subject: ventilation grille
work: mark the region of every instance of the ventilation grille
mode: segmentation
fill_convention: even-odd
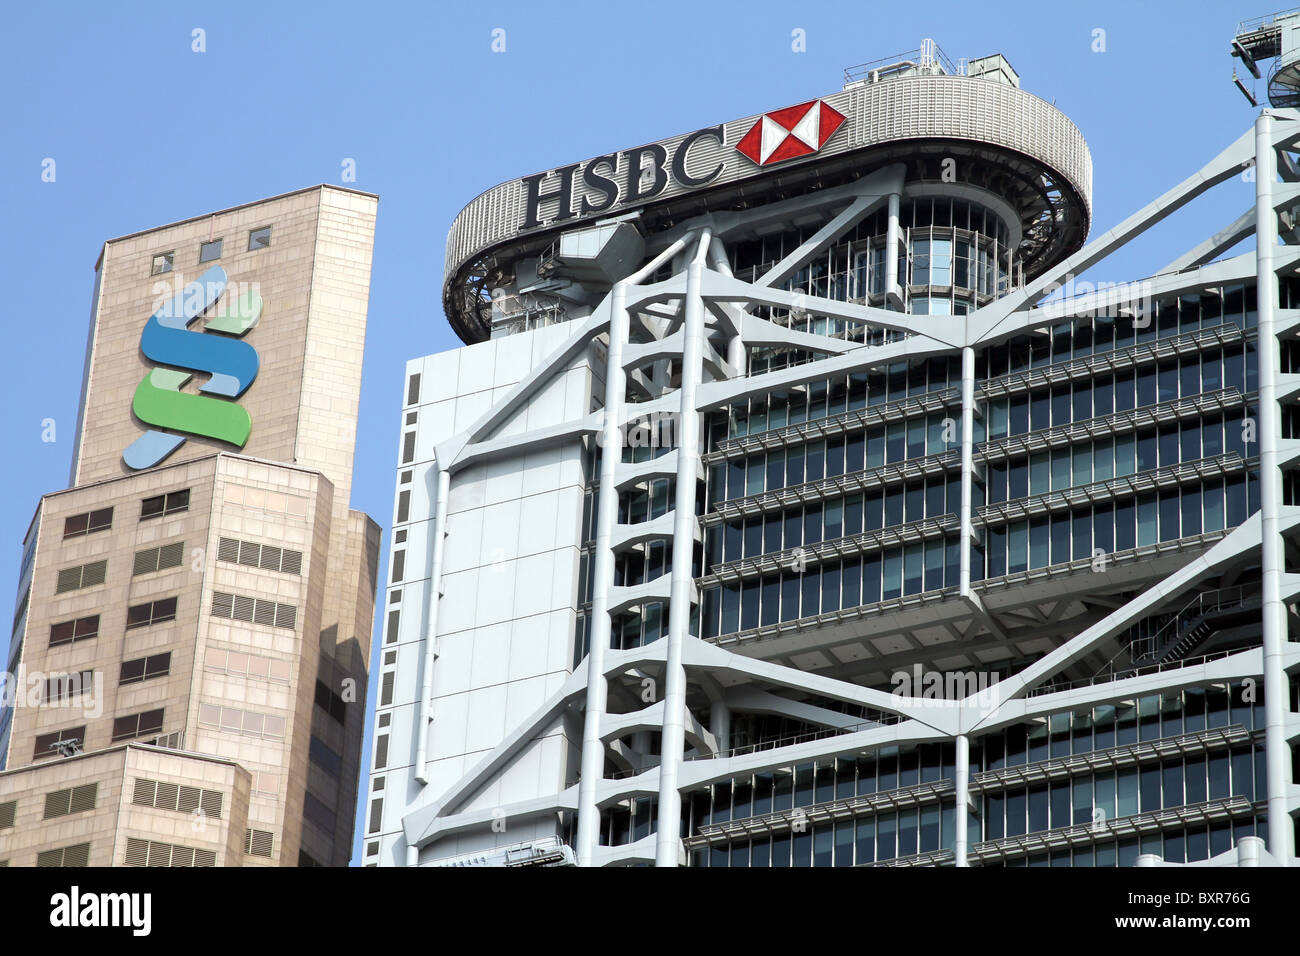
[[[94,809],[97,796],[97,782],[55,791],[46,795],[44,820]]]
[[[124,865],[134,867],[215,867],[215,851],[192,848],[136,838],[128,837],[124,861]]]
[[[218,819],[222,816],[224,796],[222,792],[143,778],[136,778],[132,801],[133,805],[190,813],[200,812],[207,817]]]
[[[133,567],[133,576],[178,567],[182,564],[184,549],[184,542],[175,542],[166,545],[136,552]]]
[[[261,544],[225,537],[219,538],[218,561],[234,563],[249,567],[296,575],[301,573],[302,553],[298,551],[266,544]]]
[[[41,868],[74,867],[84,867],[88,866],[90,842],[46,851],[38,853],[36,866]]]
[[[106,559],[82,565],[63,569],[59,571],[56,584],[56,593],[65,593],[71,591],[94,586],[104,583],[106,575]]]
[[[249,828],[246,832],[244,851],[247,855],[270,858],[273,851],[273,832]]]
[[[271,601],[223,592],[214,592],[211,612],[212,616],[290,629],[296,627],[296,607]]]

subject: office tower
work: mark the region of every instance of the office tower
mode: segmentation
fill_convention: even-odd
[[[0,859],[11,865],[347,865],[351,844],[379,543],[377,524],[349,506],[377,196],[322,185],[107,241],[98,260],[70,487],[43,496],[26,535],[0,740]]]
[[[912,54],[847,70],[841,91],[504,183],[475,198],[450,226],[443,308],[465,347],[408,362],[364,862],[377,865],[1024,866],[1286,863],[1294,856],[1292,758],[1295,572],[1282,547],[1295,525],[1300,288],[1294,273],[1300,116],[1268,111],[1197,172],[1092,241],[1092,160],[1083,135],[1061,111],[1028,91],[1001,54],[954,63],[928,39]],[[1107,274],[1111,253],[1220,185],[1256,204],[1202,243],[1196,235],[1138,276]],[[1136,117],[1115,116],[1133,127],[1136,162],[1162,147]],[[1184,156],[1219,138],[1202,129],[1180,147]]]

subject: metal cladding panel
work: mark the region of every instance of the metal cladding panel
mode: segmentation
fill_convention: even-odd
[[[780,169],[792,168],[856,150],[911,139],[962,139],[1015,150],[1054,170],[1075,189],[1091,212],[1091,156],[1081,132],[1062,112],[1032,93],[996,82],[961,76],[916,76],[869,84],[821,97],[824,102],[849,119],[817,152],[770,166],[759,166],[736,151],[735,146],[763,113],[724,123],[724,144],[705,137],[697,140],[690,150],[688,173],[696,177],[723,162],[723,172],[705,186],[685,186],[670,177],[664,189],[647,201],[621,203],[601,212],[565,220],[565,228],[669,200],[683,194],[711,189]],[[555,214],[555,201],[541,203],[543,224],[524,231],[526,190],[522,178],[489,189],[466,206],[450,228],[446,250],[446,280],[451,281],[462,266],[489,247],[512,238],[544,232],[553,227],[544,221]],[[573,182],[573,209],[580,209],[583,196],[599,200],[602,194],[585,186],[579,171]],[[658,141],[670,154],[694,131]],[[623,185],[626,164],[621,158],[617,177],[606,168],[601,171]],[[543,184],[543,190],[556,188],[556,176]]]

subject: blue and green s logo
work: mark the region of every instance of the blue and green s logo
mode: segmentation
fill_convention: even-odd
[[[255,293],[247,292],[237,297],[227,297],[207,320],[202,331],[188,329],[189,324],[215,306],[226,291],[227,274],[217,265],[188,285],[149,319],[142,334],[140,347],[145,357],[163,367],[151,369],[135,390],[132,407],[137,418],[154,427],[134,441],[122,455],[128,468],[139,470],[157,465],[186,441],[186,434],[218,439],[242,449],[251,433],[251,417],[235,400],[254,382],[260,365],[256,349],[239,339],[260,321],[263,300]],[[195,395],[180,391],[196,372],[211,376]]]

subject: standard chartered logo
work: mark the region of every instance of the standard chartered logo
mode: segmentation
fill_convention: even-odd
[[[135,470],[157,465],[185,442],[188,434],[211,438],[242,448],[249,438],[252,423],[248,412],[235,401],[254,382],[260,365],[256,349],[239,339],[260,321],[263,300],[253,291],[227,296],[227,274],[220,266],[211,268],[180,291],[147,321],[139,345],[146,358],[162,367],[153,368],[138,385],[131,404],[136,417],[153,427],[133,442],[123,453],[124,464]],[[194,394],[180,391],[199,372],[211,376]],[[188,328],[201,315],[211,312],[201,331]]]

